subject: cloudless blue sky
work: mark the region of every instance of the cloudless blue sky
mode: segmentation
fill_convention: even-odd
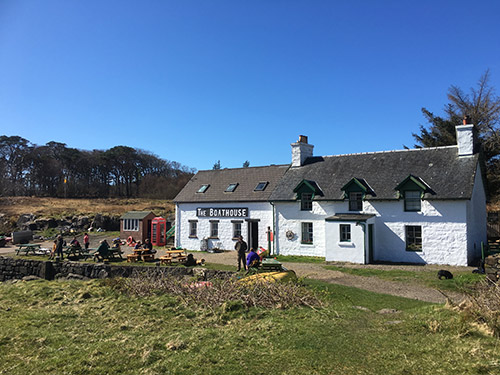
[[[218,159],[223,167],[240,167],[248,159],[252,166],[289,163],[291,159],[290,143],[295,142],[300,134],[308,135],[316,156],[397,149],[415,144],[412,135],[425,121],[421,113],[421,106],[441,115],[448,88],[453,84],[468,90],[489,67],[492,86],[500,92],[500,1],[379,0],[337,1],[293,0],[43,0],[0,0],[0,135],[19,135],[38,145],[54,140],[82,150],[107,149],[120,144],[139,148],[197,169],[210,169]]]

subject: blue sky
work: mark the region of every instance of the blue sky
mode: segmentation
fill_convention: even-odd
[[[241,167],[246,159],[252,166],[289,163],[291,158],[290,144],[301,134],[308,135],[316,156],[397,149],[415,144],[411,134],[426,122],[420,111],[423,106],[441,115],[448,87],[453,84],[468,90],[489,67],[492,85],[500,92],[500,1],[396,1],[192,0],[163,1],[91,0],[0,0],[0,135],[18,135],[40,145],[54,140],[84,150],[103,149],[123,145],[139,148],[197,169],[210,169],[218,159],[223,167]]]

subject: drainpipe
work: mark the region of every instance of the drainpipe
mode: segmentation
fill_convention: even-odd
[[[356,226],[362,226],[363,236],[364,254],[364,264],[367,264],[367,260],[366,259],[367,255],[366,240],[366,223],[364,222],[356,222]]]
[[[274,255],[279,255],[276,246],[276,219],[275,221],[276,215],[276,209],[274,203],[270,201],[270,203],[273,209],[273,223],[272,227],[273,233],[273,237],[272,246],[274,251],[273,251],[272,253],[270,248],[269,250],[269,255],[272,255],[270,254],[274,253]]]

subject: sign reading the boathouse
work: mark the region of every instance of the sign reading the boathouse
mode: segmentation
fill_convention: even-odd
[[[248,208],[217,208],[197,208],[196,213],[197,217],[247,217],[249,212]]]

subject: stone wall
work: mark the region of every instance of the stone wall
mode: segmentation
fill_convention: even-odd
[[[495,254],[497,255],[493,255],[486,257],[485,262],[485,272],[488,279],[494,282],[498,282],[500,279],[500,254]]]
[[[7,257],[0,257],[0,282],[13,279],[21,279],[26,276],[36,276],[48,280],[52,280],[59,277],[64,277],[77,275],[83,278],[89,278],[130,277],[136,271],[167,276],[172,275],[180,277],[187,276],[197,276],[203,280],[208,280],[217,277],[229,277],[234,272],[209,270],[197,268],[177,267],[153,267],[125,266],[101,264],[73,262],[58,262],[18,259]]]

